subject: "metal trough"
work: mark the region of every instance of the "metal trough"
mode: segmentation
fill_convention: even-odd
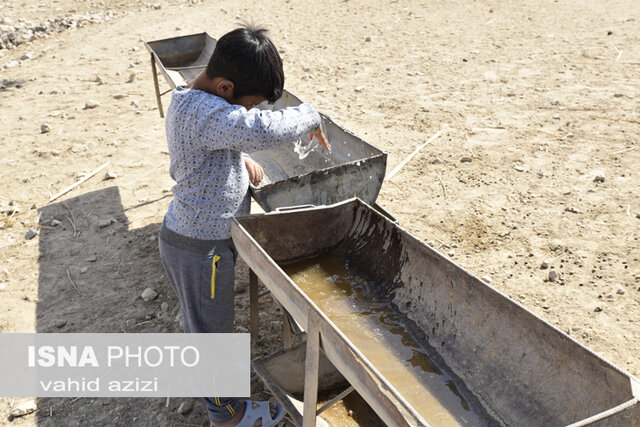
[[[387,157],[385,153],[338,125],[327,116],[322,115],[322,127],[332,145],[331,155],[320,148],[314,149],[304,160],[300,160],[290,144],[250,154],[265,170],[265,178],[259,187],[250,187],[254,198],[263,209],[268,212],[281,207],[304,205],[328,205],[353,197],[357,197],[372,205],[377,197],[385,175]],[[150,53],[157,103],[162,118],[163,114],[161,96],[180,85],[185,85],[204,70],[215,47],[216,40],[205,32],[191,35],[148,42],[144,44]],[[302,101],[294,95],[285,90],[283,96],[272,105],[265,103],[258,105],[260,109],[276,110],[299,105]],[[162,73],[170,87],[169,91],[161,93],[158,85],[157,68]]]
[[[361,201],[354,199],[331,206],[234,218],[232,225],[232,236],[240,255],[282,305],[307,332],[304,421],[306,425],[314,425],[315,417],[319,349],[388,425],[428,425],[423,415],[410,405],[394,384],[380,373],[382,367],[372,364],[306,293],[305,294],[280,267],[292,261],[329,253],[345,261],[351,269],[367,279],[368,292],[375,298],[387,300],[395,313],[401,316],[441,370],[448,374],[475,414],[478,425],[559,426],[575,423],[579,425],[625,426],[640,424],[640,382],[614,366],[420,241]]]

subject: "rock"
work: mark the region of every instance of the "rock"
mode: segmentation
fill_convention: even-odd
[[[558,120],[560,119],[560,115],[558,114],[554,114],[553,117],[553,119]]]
[[[85,109],[94,109],[100,106],[100,104],[98,101],[94,100],[88,100],[85,104]]]
[[[558,272],[554,270],[550,270],[548,276],[549,281],[554,282],[559,279],[559,274]]]
[[[152,300],[156,299],[158,295],[157,292],[150,288],[146,288],[141,295],[142,299],[146,302],[152,301]]]
[[[368,35],[365,39],[365,42],[371,42],[372,40],[373,39],[369,36]]]
[[[549,268],[550,264],[549,260],[546,260],[546,259],[541,263],[540,267],[541,269],[545,269]]]
[[[524,172],[525,170],[526,169],[522,166],[518,165],[519,166],[515,166],[515,170],[519,172]]]
[[[25,235],[25,239],[28,240],[30,240],[34,238],[38,233],[36,230],[30,229],[29,229]]]
[[[600,306],[596,306],[598,307],[595,307],[594,312],[602,312],[602,308]]]
[[[85,274],[88,270],[88,267],[85,266],[81,268],[80,271],[81,274]]]
[[[365,86],[359,85],[361,86],[357,86],[354,88],[355,92],[360,92],[364,90],[365,88]]]
[[[492,281],[491,277],[487,275],[481,277],[481,280],[485,281],[487,283],[491,283]]]
[[[179,413],[177,414],[185,415],[189,414],[192,410],[193,408],[193,404],[191,400],[187,400],[183,402],[182,402],[177,411]]]
[[[33,54],[32,52],[28,52],[21,55],[20,59],[21,61],[28,60],[32,59],[33,58]]]
[[[127,327],[131,327],[135,325],[136,324],[136,320],[134,319],[127,319],[127,321],[125,323]]]
[[[564,211],[577,214],[581,212],[576,208],[574,207],[568,207],[564,209],[566,210]]]
[[[61,221],[58,220],[54,218],[50,220],[50,225],[54,227],[56,227],[61,225]]]
[[[483,79],[486,81],[495,82],[499,80],[499,77],[495,71],[489,70],[490,71],[486,71],[483,75]]]
[[[617,98],[618,98],[625,96],[621,93],[615,93],[613,96]]]
[[[136,77],[136,73],[134,72],[135,73],[130,73],[129,77],[128,78],[127,83],[131,83],[135,81]]]
[[[44,122],[46,123],[41,124],[40,129],[42,134],[43,133],[48,133],[51,131],[51,127],[48,123]]]
[[[460,162],[463,163],[469,163],[473,161],[472,157],[468,156],[463,156],[460,158]]]
[[[443,163],[443,160],[439,158],[435,158],[432,162],[432,164],[439,164]]]
[[[455,256],[455,250],[451,249],[448,253],[449,256],[451,257]]]
[[[604,182],[605,180],[605,176],[603,174],[599,174],[594,177],[594,181],[597,182]]]
[[[626,291],[624,287],[618,287],[617,291],[615,292],[619,295],[624,295]]]
[[[117,100],[125,98],[128,95],[122,94],[116,94],[112,96],[114,97],[113,98]]]
[[[577,333],[582,331],[584,329],[578,326],[573,326],[569,329],[573,332],[576,332]]]
[[[88,262],[96,262],[97,260],[97,256],[95,255],[93,255],[89,257],[85,260]]]
[[[15,407],[11,410],[10,415],[14,417],[19,417],[27,415],[32,413],[36,411],[37,407],[35,400],[29,400],[20,403]]]
[[[113,223],[116,222],[113,218],[108,218],[110,219],[104,219],[99,221],[98,225],[100,228],[104,228],[107,227]]]
[[[67,325],[67,320],[61,319],[57,319],[54,324],[56,328],[60,329]]]
[[[117,178],[117,175],[109,171],[107,172],[106,172],[103,180],[112,180]]]

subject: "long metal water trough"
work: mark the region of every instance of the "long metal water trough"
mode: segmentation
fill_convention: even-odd
[[[322,115],[322,127],[332,145],[331,155],[319,147],[309,153],[306,158],[300,159],[290,143],[267,150],[251,153],[252,157],[261,165],[265,172],[265,180],[257,187],[250,187],[254,198],[263,209],[268,212],[281,207],[304,205],[329,205],[355,196],[370,204],[374,204],[384,179],[387,157],[385,153],[338,125],[327,116]],[[180,85],[185,85],[204,70],[215,47],[216,40],[205,32],[196,34],[148,42],[144,44],[150,53],[156,96],[161,118],[163,114],[161,96]],[[285,90],[283,96],[272,105],[264,103],[256,107],[265,110],[276,110],[299,105],[302,100]],[[170,87],[169,91],[161,93],[158,80],[158,68]]]
[[[304,421],[311,426],[315,421],[318,348],[388,425],[428,425],[425,420],[398,391],[395,384],[380,373],[381,366],[374,366],[334,323],[291,279],[280,267],[292,261],[330,253],[344,260],[353,270],[366,277],[371,295],[388,300],[393,309],[411,328],[416,338],[442,370],[447,373],[478,416],[480,425],[546,426],[579,425],[625,426],[640,424],[640,382],[606,361],[425,244],[359,200],[354,199],[331,206],[234,218],[232,225],[232,236],[240,255],[287,311],[307,332]]]

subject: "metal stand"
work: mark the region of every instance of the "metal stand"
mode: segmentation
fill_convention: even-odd
[[[151,62],[154,85],[156,97],[157,102],[160,115],[161,118],[164,118],[164,115],[159,87],[157,72],[156,67],[155,57],[153,53],[151,53]]]

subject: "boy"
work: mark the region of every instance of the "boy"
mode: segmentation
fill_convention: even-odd
[[[281,96],[284,84],[282,61],[275,47],[261,27],[245,26],[232,31],[220,38],[205,70],[186,86],[174,90],[166,118],[166,132],[170,155],[170,175],[176,182],[172,190],[174,196],[161,227],[159,243],[160,254],[164,268],[181,304],[185,333],[233,332],[234,306],[234,270],[237,253],[230,237],[230,220],[235,214],[248,214],[250,205],[249,180],[256,186],[262,180],[263,172],[259,165],[243,154],[294,141],[306,136],[313,137],[327,150],[331,148],[321,129],[319,114],[308,104],[275,112],[252,109],[256,105],[264,101],[274,102]],[[239,426],[243,427],[274,426],[285,416],[282,405],[215,397],[205,398],[211,423],[216,427]]]

